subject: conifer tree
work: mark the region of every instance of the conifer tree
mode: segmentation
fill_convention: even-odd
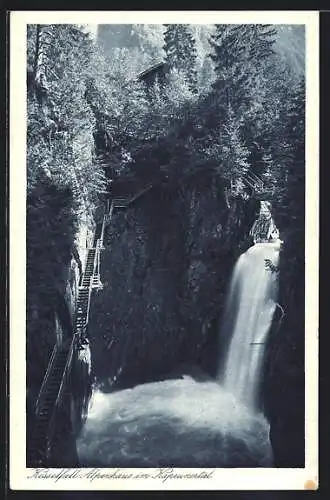
[[[260,73],[263,61],[273,53],[272,47],[275,41],[274,37],[276,33],[275,29],[271,29],[266,25],[252,25],[242,24],[240,25],[216,25],[215,33],[211,37],[211,44],[214,51],[210,56],[215,65],[216,80],[213,84],[214,90],[220,94],[227,106],[231,105],[236,112],[242,106],[248,107],[253,98],[255,85]]]
[[[170,69],[175,69],[178,71],[183,73],[189,84],[191,89],[196,90],[197,82],[196,62],[197,58],[196,43],[194,37],[190,32],[188,26],[181,24],[170,24],[165,25],[166,29],[164,36],[165,43],[164,47],[165,55],[166,53],[165,59]]]

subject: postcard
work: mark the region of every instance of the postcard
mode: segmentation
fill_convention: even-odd
[[[10,488],[17,490],[312,490],[318,489],[318,183],[319,64],[318,13],[313,11],[10,11]]]

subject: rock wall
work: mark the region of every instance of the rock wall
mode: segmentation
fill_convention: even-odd
[[[37,187],[28,201],[27,222],[27,310],[26,337],[27,359],[26,371],[27,391],[26,403],[27,413],[27,433],[28,439],[33,426],[35,405],[45,372],[56,341],[60,341],[64,337],[71,337],[73,332],[73,316],[78,290],[79,280],[83,269],[86,256],[86,250],[93,237],[93,220],[89,217],[80,220],[79,226],[75,225],[71,204],[72,199],[69,191],[60,191],[52,186],[45,184]]]
[[[264,409],[271,426],[270,437],[273,449],[275,467],[304,467],[305,459],[305,368],[304,364],[305,356],[305,317],[304,313],[305,293],[304,246],[301,241],[298,249],[290,245],[290,240],[284,247],[280,255],[280,279],[279,302],[283,308],[284,315],[277,309],[269,339],[265,364],[264,383]]]
[[[164,186],[155,187],[143,196],[125,211],[115,213],[111,225],[107,231],[101,262],[101,273],[104,289],[94,296],[91,309],[90,328],[94,374],[101,380],[108,379],[108,388],[128,386],[167,376],[181,364],[197,364],[210,374],[214,374],[218,357],[217,330],[217,321],[222,309],[227,286],[236,257],[251,244],[248,235],[257,211],[255,202],[231,199],[229,203],[220,180],[204,174],[190,179],[183,191],[176,187]]]

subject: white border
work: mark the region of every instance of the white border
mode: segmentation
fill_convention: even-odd
[[[318,11],[244,11],[238,12],[210,11],[143,11],[106,11],[102,12],[78,11],[11,11],[10,16],[10,365],[10,485],[11,489],[61,490],[297,490],[306,488],[308,479],[318,485],[318,264],[319,160],[318,156],[319,142],[319,54]],[[25,390],[25,327],[26,231],[25,227],[26,201],[26,24],[73,23],[85,24],[148,23],[152,24],[175,23],[208,24],[219,23],[243,23],[304,24],[306,28],[306,84],[307,88],[306,111],[306,275],[306,320],[306,463],[304,469],[215,469],[210,480],[168,480],[164,483],[158,479],[114,480],[99,479],[91,482],[86,479],[31,479],[31,470],[25,468]],[[100,469],[104,474],[112,469]],[[141,469],[125,469],[133,472]],[[186,469],[174,469],[182,473]],[[54,474],[61,469],[53,469]]]

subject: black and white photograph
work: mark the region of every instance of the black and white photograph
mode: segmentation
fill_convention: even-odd
[[[312,310],[307,327],[306,288],[314,305],[313,286],[306,281],[317,269],[306,251],[309,242],[315,254],[315,233],[307,238],[306,229],[317,225],[315,201],[305,209],[315,193],[307,181],[307,142],[307,22],[283,15],[283,22],[252,22],[242,14],[237,22],[206,15],[191,22],[157,13],[154,22],[122,22],[111,22],[111,12],[98,17],[64,20],[26,22],[23,48],[25,88],[23,103],[27,126],[21,131],[25,160],[19,175],[11,164],[11,174],[20,187],[25,245],[15,248],[25,274],[25,301],[16,320],[25,324],[15,343],[25,341],[23,358],[14,365],[22,370],[26,393],[15,419],[24,418],[25,449],[16,450],[36,481],[54,470],[69,470],[76,478],[155,479],[162,482],[181,477],[206,478],[220,469],[288,470],[303,471],[308,463],[315,472],[317,457],[305,458],[317,445],[307,443],[307,434],[316,438],[317,422],[307,428],[307,373],[315,380],[317,358],[307,363],[306,349],[315,354],[317,329]],[[310,178],[317,178],[317,165],[309,160]],[[314,395],[309,393],[312,412],[315,407]],[[317,476],[307,478],[316,487]]]

